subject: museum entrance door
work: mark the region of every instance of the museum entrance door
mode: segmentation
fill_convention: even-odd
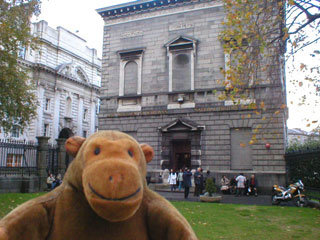
[[[191,141],[189,140],[173,140],[172,143],[172,150],[171,161],[170,166],[176,171],[178,171],[180,169],[186,168],[191,168]]]

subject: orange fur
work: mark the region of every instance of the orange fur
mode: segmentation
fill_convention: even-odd
[[[197,239],[191,227],[185,219],[170,203],[147,187],[145,179],[146,175],[146,163],[151,161],[154,154],[153,148],[146,144],[140,145],[131,137],[123,133],[114,131],[100,131],[87,139],[76,137],[68,139],[66,143],[66,149],[68,153],[76,157],[70,165],[64,178],[63,184],[53,191],[41,197],[31,200],[14,210],[0,221],[0,240],[40,240],[44,239],[53,240],[84,240],[93,239],[97,240],[108,239],[112,240],[133,239],[145,240],[149,239],[162,240],[166,239],[189,240]]]

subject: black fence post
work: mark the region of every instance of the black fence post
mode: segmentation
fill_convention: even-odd
[[[66,171],[67,166],[66,165],[66,152],[65,145],[66,139],[62,138],[58,138],[60,139],[56,139],[58,150],[58,173],[61,174],[62,180],[64,176],[64,175]]]
[[[48,160],[47,156],[49,148],[48,141],[50,139],[49,137],[41,136],[42,137],[37,137],[38,142],[38,146],[37,167],[39,179],[39,191],[44,191],[47,187],[46,181],[47,177],[47,170]]]

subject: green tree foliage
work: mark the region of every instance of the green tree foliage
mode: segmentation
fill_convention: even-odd
[[[10,131],[14,125],[19,127],[22,131],[29,121],[35,117],[37,103],[34,91],[34,85],[28,76],[29,75],[27,67],[19,60],[18,55],[20,50],[35,47],[36,40],[37,39],[30,34],[30,20],[33,14],[39,14],[40,10],[40,4],[39,0],[0,0],[0,127],[6,132]]]
[[[315,135],[314,137],[304,142],[294,142],[287,147],[286,152],[289,153],[294,153],[316,151],[320,151],[320,135]]]

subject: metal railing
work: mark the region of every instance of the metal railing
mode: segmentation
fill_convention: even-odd
[[[0,175],[5,176],[16,176],[14,175],[20,176],[27,175],[25,176],[36,175],[37,173],[37,144],[33,142],[19,141],[10,140],[6,139],[0,139]]]
[[[47,164],[48,162],[47,168],[47,172],[48,174],[51,173],[54,175],[57,175],[58,173],[58,149],[57,145],[49,145],[47,155]]]

